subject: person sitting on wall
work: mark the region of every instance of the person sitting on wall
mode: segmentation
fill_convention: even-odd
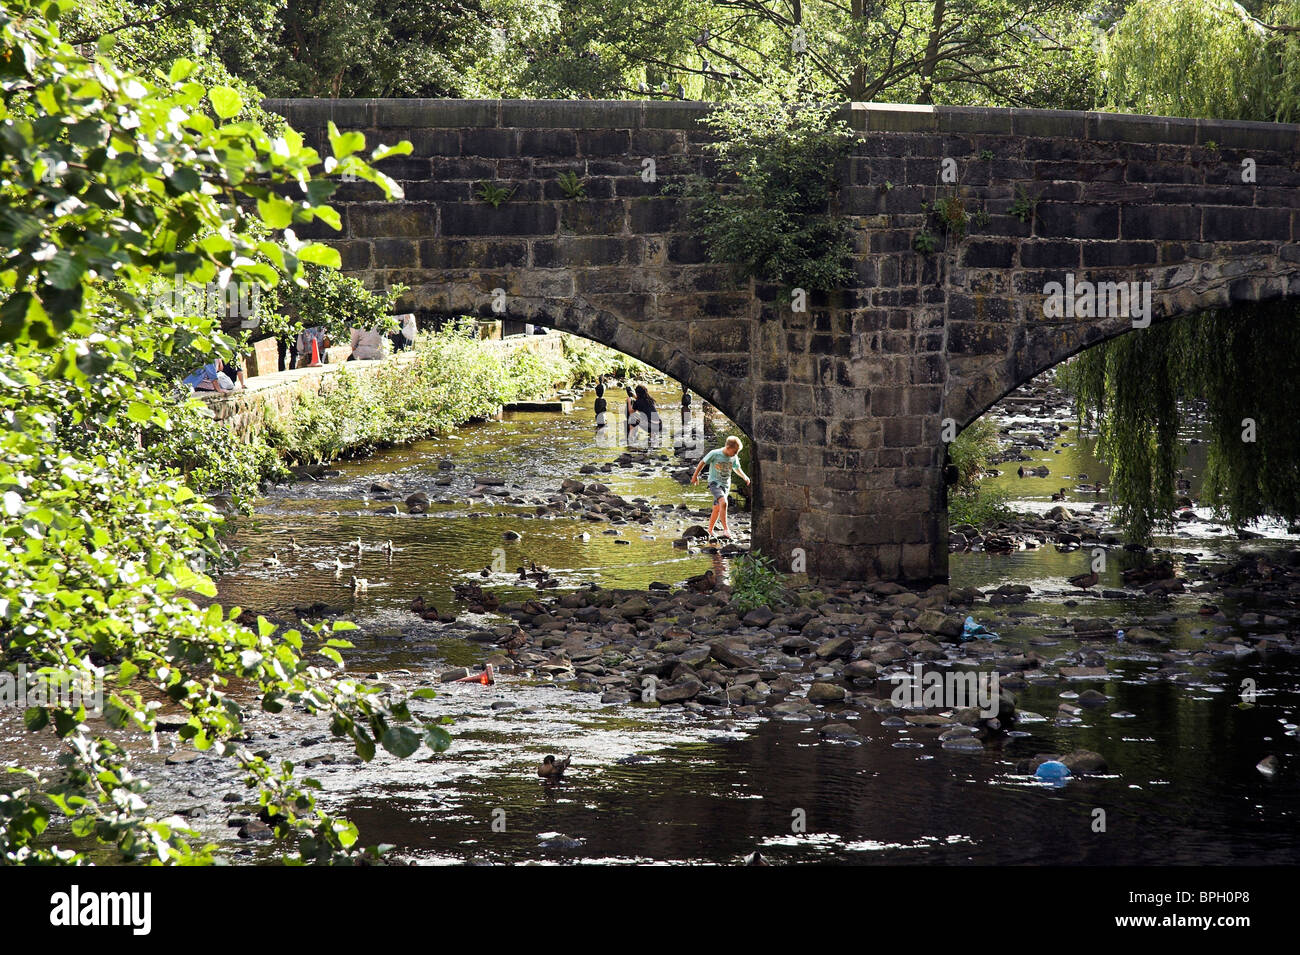
[[[353,328],[350,335],[351,353],[347,360],[381,360],[387,357],[391,343],[383,332],[374,329],[368,330]]]
[[[233,389],[233,382],[223,371],[223,361],[217,357],[213,362],[203,365],[181,380],[195,391],[214,391],[220,394],[226,394]]]

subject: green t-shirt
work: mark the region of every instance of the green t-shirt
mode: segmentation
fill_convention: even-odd
[[[730,457],[721,449],[714,449],[706,454],[702,460],[709,466],[709,482],[718,484],[727,489],[730,489],[732,470],[739,465],[738,456]]]

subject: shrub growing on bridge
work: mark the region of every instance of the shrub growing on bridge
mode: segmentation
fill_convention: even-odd
[[[847,125],[832,118],[832,107],[797,100],[790,102],[733,102],[714,109],[706,121],[718,138],[707,147],[719,161],[717,182],[695,176],[684,190],[693,203],[692,214],[712,261],[730,264],[739,280],[751,279],[784,287],[828,291],[841,287],[850,279],[851,232],[848,220],[832,207],[838,187],[837,166],[851,151],[856,138]]]

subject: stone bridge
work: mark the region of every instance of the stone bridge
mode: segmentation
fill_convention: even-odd
[[[708,170],[700,121],[708,106],[689,102],[366,100],[280,100],[267,103],[319,147],[328,122],[367,133],[368,143],[410,139],[414,152],[381,165],[405,190],[405,200],[387,204],[369,183],[344,184],[336,197],[344,231],[316,234],[337,244],[346,269],[374,285],[409,285],[404,308],[428,315],[476,314],[544,324],[611,345],[666,372],[720,407],[750,435],[757,464],[753,544],[788,567],[794,549],[803,548],[809,574],[824,579],[943,578],[947,575],[946,440],[1015,387],[1080,350],[1143,324],[1206,310],[1300,294],[1300,134],[1298,126],[1074,112],[852,104],[842,112],[863,140],[841,170],[840,210],[852,218],[857,252],[852,287],[810,298],[807,310],[794,312],[790,295],[756,281],[734,285],[726,268],[710,263],[682,201],[666,189],[687,174]],[[939,200],[965,230],[942,231],[933,210]],[[509,192],[496,208],[479,197],[484,182]],[[570,171],[582,180],[583,196],[570,197],[559,180]],[[922,232],[935,236],[937,248],[917,251]]]

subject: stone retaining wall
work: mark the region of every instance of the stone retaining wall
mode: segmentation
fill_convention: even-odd
[[[414,359],[414,352],[404,350],[383,361],[344,361],[315,368],[301,368],[248,378],[247,388],[224,395],[209,392],[199,393],[211,409],[216,420],[225,424],[240,441],[249,442],[261,434],[270,419],[276,415],[287,417],[301,396],[306,393],[316,394],[329,389],[339,371],[346,367],[350,373],[364,376],[376,372],[383,367],[408,363]],[[552,332],[546,335],[518,336],[481,342],[480,347],[508,351],[523,348],[542,354],[562,356],[564,334]]]

